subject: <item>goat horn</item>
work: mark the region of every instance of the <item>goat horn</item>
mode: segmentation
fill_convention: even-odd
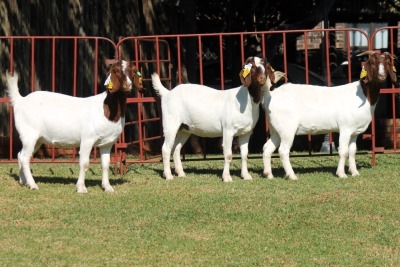
[[[281,80],[283,77],[286,81],[287,78],[285,73],[280,71],[275,71],[274,74],[275,78],[275,82],[277,82]]]
[[[375,53],[375,51],[365,51],[361,53],[355,56],[357,56],[357,57],[365,55],[371,55]]]
[[[389,56],[393,59],[397,59],[398,58],[394,55],[392,55],[388,52],[384,52],[384,54]]]

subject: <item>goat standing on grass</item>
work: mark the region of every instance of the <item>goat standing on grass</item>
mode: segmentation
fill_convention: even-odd
[[[372,119],[373,113],[378,99],[381,86],[389,76],[393,85],[398,86],[397,78],[392,61],[392,56],[388,53],[379,54],[371,51],[367,51],[357,56],[370,55],[363,68],[359,81],[335,87],[329,87],[286,83],[273,91],[266,93],[263,104],[269,122],[271,137],[263,147],[264,175],[272,180],[271,157],[272,153],[279,147],[279,154],[287,177],[293,180],[297,179],[289,160],[289,154],[295,135],[316,134],[324,134],[330,132],[339,132],[339,162],[336,173],[339,178],[346,178],[345,169],[345,161],[349,156],[349,172],[354,176],[359,175],[355,162],[356,144],[357,136],[365,131]]]
[[[202,137],[223,137],[223,150],[225,163],[222,177],[225,182],[232,181],[229,169],[232,158],[232,141],[234,136],[239,136],[240,149],[242,164],[241,176],[246,180],[252,179],[247,168],[248,142],[253,129],[259,117],[259,106],[266,88],[266,76],[270,74],[272,82],[275,80],[267,60],[256,57],[251,57],[246,60],[244,67],[239,74],[243,86],[228,90],[218,90],[201,85],[191,84],[181,84],[170,91],[163,86],[158,75],[154,72],[152,79],[154,89],[161,98],[163,123],[163,128],[165,139],[162,148],[162,153],[164,169],[164,175],[167,181],[173,179],[170,167],[170,156],[172,150],[175,167],[175,171],[179,177],[185,177],[180,157],[180,150],[192,133]]]
[[[45,91],[36,91],[24,97],[20,95],[18,87],[18,75],[10,76],[7,72],[8,91],[14,110],[15,124],[22,143],[22,149],[18,154],[20,184],[26,185],[32,189],[39,189],[31,174],[29,163],[32,156],[44,143],[58,147],[80,147],[79,152],[80,156],[79,161],[80,169],[79,176],[76,186],[78,193],[88,193],[85,184],[85,173],[88,168],[90,154],[93,146],[99,147],[101,156],[102,170],[102,186],[106,192],[114,192],[110,184],[108,175],[110,160],[110,150],[123,130],[125,122],[124,113],[127,96],[131,91],[133,85],[139,91],[143,90],[140,74],[125,61],[118,61],[111,66],[109,75],[105,84],[107,91],[97,95],[85,98],[81,98]]]

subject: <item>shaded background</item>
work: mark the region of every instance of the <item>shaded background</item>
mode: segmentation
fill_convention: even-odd
[[[122,37],[168,34],[235,32],[245,32],[277,30],[312,29],[323,20],[325,28],[334,27],[338,23],[345,23],[349,26],[356,27],[363,24],[370,33],[379,25],[397,26],[400,20],[400,1],[392,0],[379,1],[341,0],[325,0],[293,1],[289,0],[271,1],[255,0],[251,1],[235,0],[226,1],[150,0],[93,1],[89,0],[52,1],[42,0],[3,0],[0,4],[0,35],[5,36],[99,36],[108,38],[116,42]],[[91,43],[81,43],[79,49],[79,76],[77,96],[89,96],[95,92],[89,85],[93,75],[90,69],[93,48]],[[69,53],[73,44],[58,44],[58,70],[64,74],[57,76],[57,92],[68,93],[71,86],[70,69],[66,67],[72,64],[70,57],[63,57],[63,52]],[[211,76],[219,66],[219,60],[216,56],[219,44],[204,42],[208,55],[204,63],[204,83],[211,86],[217,84]],[[228,40],[224,45],[224,49],[228,56],[224,62],[226,77],[234,87],[238,85],[236,68],[238,56],[234,52],[238,44]],[[190,64],[195,56],[196,43],[188,41],[182,44],[183,54],[182,63],[187,69],[188,80],[195,83],[199,82],[197,66]],[[280,48],[282,41],[280,36],[268,36],[266,53],[276,70],[282,64]],[[5,80],[4,73],[9,65],[9,54],[8,47],[0,44],[0,84],[0,98],[5,96]],[[19,72],[29,76],[29,55],[17,54],[27,45],[16,43],[15,48],[15,65]],[[42,70],[35,73],[38,88],[49,88],[51,82],[45,70],[51,66],[45,63],[37,64],[36,69]],[[299,53],[296,47],[296,35],[291,35],[287,41],[287,62],[298,63]],[[246,56],[257,55],[260,42],[255,35],[245,38]],[[317,62],[309,67],[318,75],[324,75],[321,63],[321,52],[317,51],[311,57],[310,62]],[[51,59],[47,53],[39,53],[49,50],[49,43],[37,43],[36,57],[40,58],[40,62],[47,62]],[[265,133],[259,129],[266,129],[261,117],[260,122],[255,131],[253,139],[260,140],[265,139]],[[332,51],[332,68],[337,67],[344,60],[340,51]],[[100,51],[100,60],[114,57],[113,50],[111,46]],[[29,81],[20,81],[22,95],[29,93]],[[8,108],[3,104],[0,113],[2,123],[8,117]],[[8,134],[7,124],[0,125],[0,137]],[[258,151],[261,146],[257,144],[249,149]],[[107,72],[106,66],[101,65],[99,72]],[[150,110],[149,113],[157,113],[157,110]],[[169,44],[174,47],[174,43]]]

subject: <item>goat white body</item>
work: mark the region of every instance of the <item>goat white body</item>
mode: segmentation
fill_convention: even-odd
[[[95,96],[85,98],[81,98],[55,93],[44,91],[36,91],[24,97],[13,99],[13,103],[16,120],[16,127],[19,132],[29,132],[28,137],[34,136],[39,138],[40,142],[58,147],[73,147],[80,146],[82,139],[99,147],[106,145],[112,144],[117,140],[123,129],[125,119],[121,118],[119,122],[115,123],[110,121],[104,116],[103,103],[106,96],[105,92]],[[25,134],[20,135],[23,138]]]
[[[14,109],[15,124],[24,148],[18,153],[18,159],[20,167],[20,183],[26,185],[32,189],[39,189],[30,172],[29,163],[30,159],[33,153],[37,151],[43,143],[53,145],[57,147],[80,147],[80,171],[78,181],[76,185],[78,193],[86,193],[87,189],[84,182],[85,173],[88,168],[90,153],[93,146],[98,146],[100,150],[102,166],[102,187],[108,192],[114,191],[110,184],[108,175],[110,160],[110,152],[113,145],[123,130],[125,120],[123,116],[116,122],[109,121],[104,115],[103,102],[106,97],[106,93],[86,98],[81,98],[43,91],[37,91],[23,97],[19,94],[17,85],[18,76],[8,77],[9,93]]]
[[[243,86],[223,91],[196,84],[183,84],[179,85],[170,91],[163,86],[157,74],[153,74],[152,79],[154,88],[161,97],[163,120],[163,125],[165,140],[162,149],[164,165],[164,175],[167,180],[173,179],[169,165],[171,151],[174,151],[175,172],[181,177],[185,176],[180,158],[180,149],[192,133],[202,137],[223,137],[223,148],[225,160],[223,175],[223,180],[227,182],[232,181],[229,170],[229,166],[232,159],[232,141],[234,136],[239,136],[239,140],[242,159],[242,170],[241,174],[244,179],[252,179],[247,169],[248,142],[253,129],[259,117],[259,104],[253,102],[247,88]]]
[[[266,94],[264,98],[263,108],[264,108],[271,127],[271,137],[264,146],[263,159],[264,157],[264,175],[269,178],[273,178],[271,167],[271,155],[279,145],[279,152],[281,160],[287,176],[291,179],[298,179],[294,173],[289,160],[289,154],[293,141],[295,135],[316,134],[322,134],[330,132],[340,132],[339,143],[339,164],[337,170],[337,175],[342,178],[346,177],[344,169],[345,161],[348,154],[349,156],[349,171],[354,176],[359,174],[355,165],[356,142],[357,136],[365,131],[371,121],[375,106],[370,104],[364,93],[359,81],[348,84],[334,87],[293,84],[289,83],[283,85],[271,92]]]
[[[183,124],[188,126],[188,128],[182,128],[183,131],[203,137],[218,137],[222,136],[224,130],[231,130],[235,136],[250,132],[254,127],[258,119],[259,113],[258,104],[253,103],[245,87],[244,86],[223,91],[214,89],[204,86],[193,84],[181,84],[168,93],[168,95],[162,103],[163,115],[169,118],[164,122],[169,124],[173,121],[180,125]],[[179,100],[179,105],[175,102]]]

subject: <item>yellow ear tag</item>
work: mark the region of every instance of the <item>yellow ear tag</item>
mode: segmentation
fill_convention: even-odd
[[[142,78],[140,76],[138,80],[140,85],[141,83],[142,85]]]
[[[276,71],[274,69],[271,65],[270,68],[271,66],[271,71],[274,72]]]
[[[110,78],[111,77],[111,73],[106,80],[104,84],[104,85],[106,89],[113,89],[113,84]]]
[[[397,72],[395,66],[393,66],[393,71],[396,72]]]
[[[108,84],[106,86],[107,89],[112,89],[113,88],[113,84],[111,80],[110,80]]]
[[[363,67],[362,70],[360,74],[360,79],[361,79],[367,76],[367,73],[365,69]]]
[[[252,65],[251,63],[247,64],[246,64],[243,69],[243,73],[242,74],[243,78],[246,78],[250,72]]]

